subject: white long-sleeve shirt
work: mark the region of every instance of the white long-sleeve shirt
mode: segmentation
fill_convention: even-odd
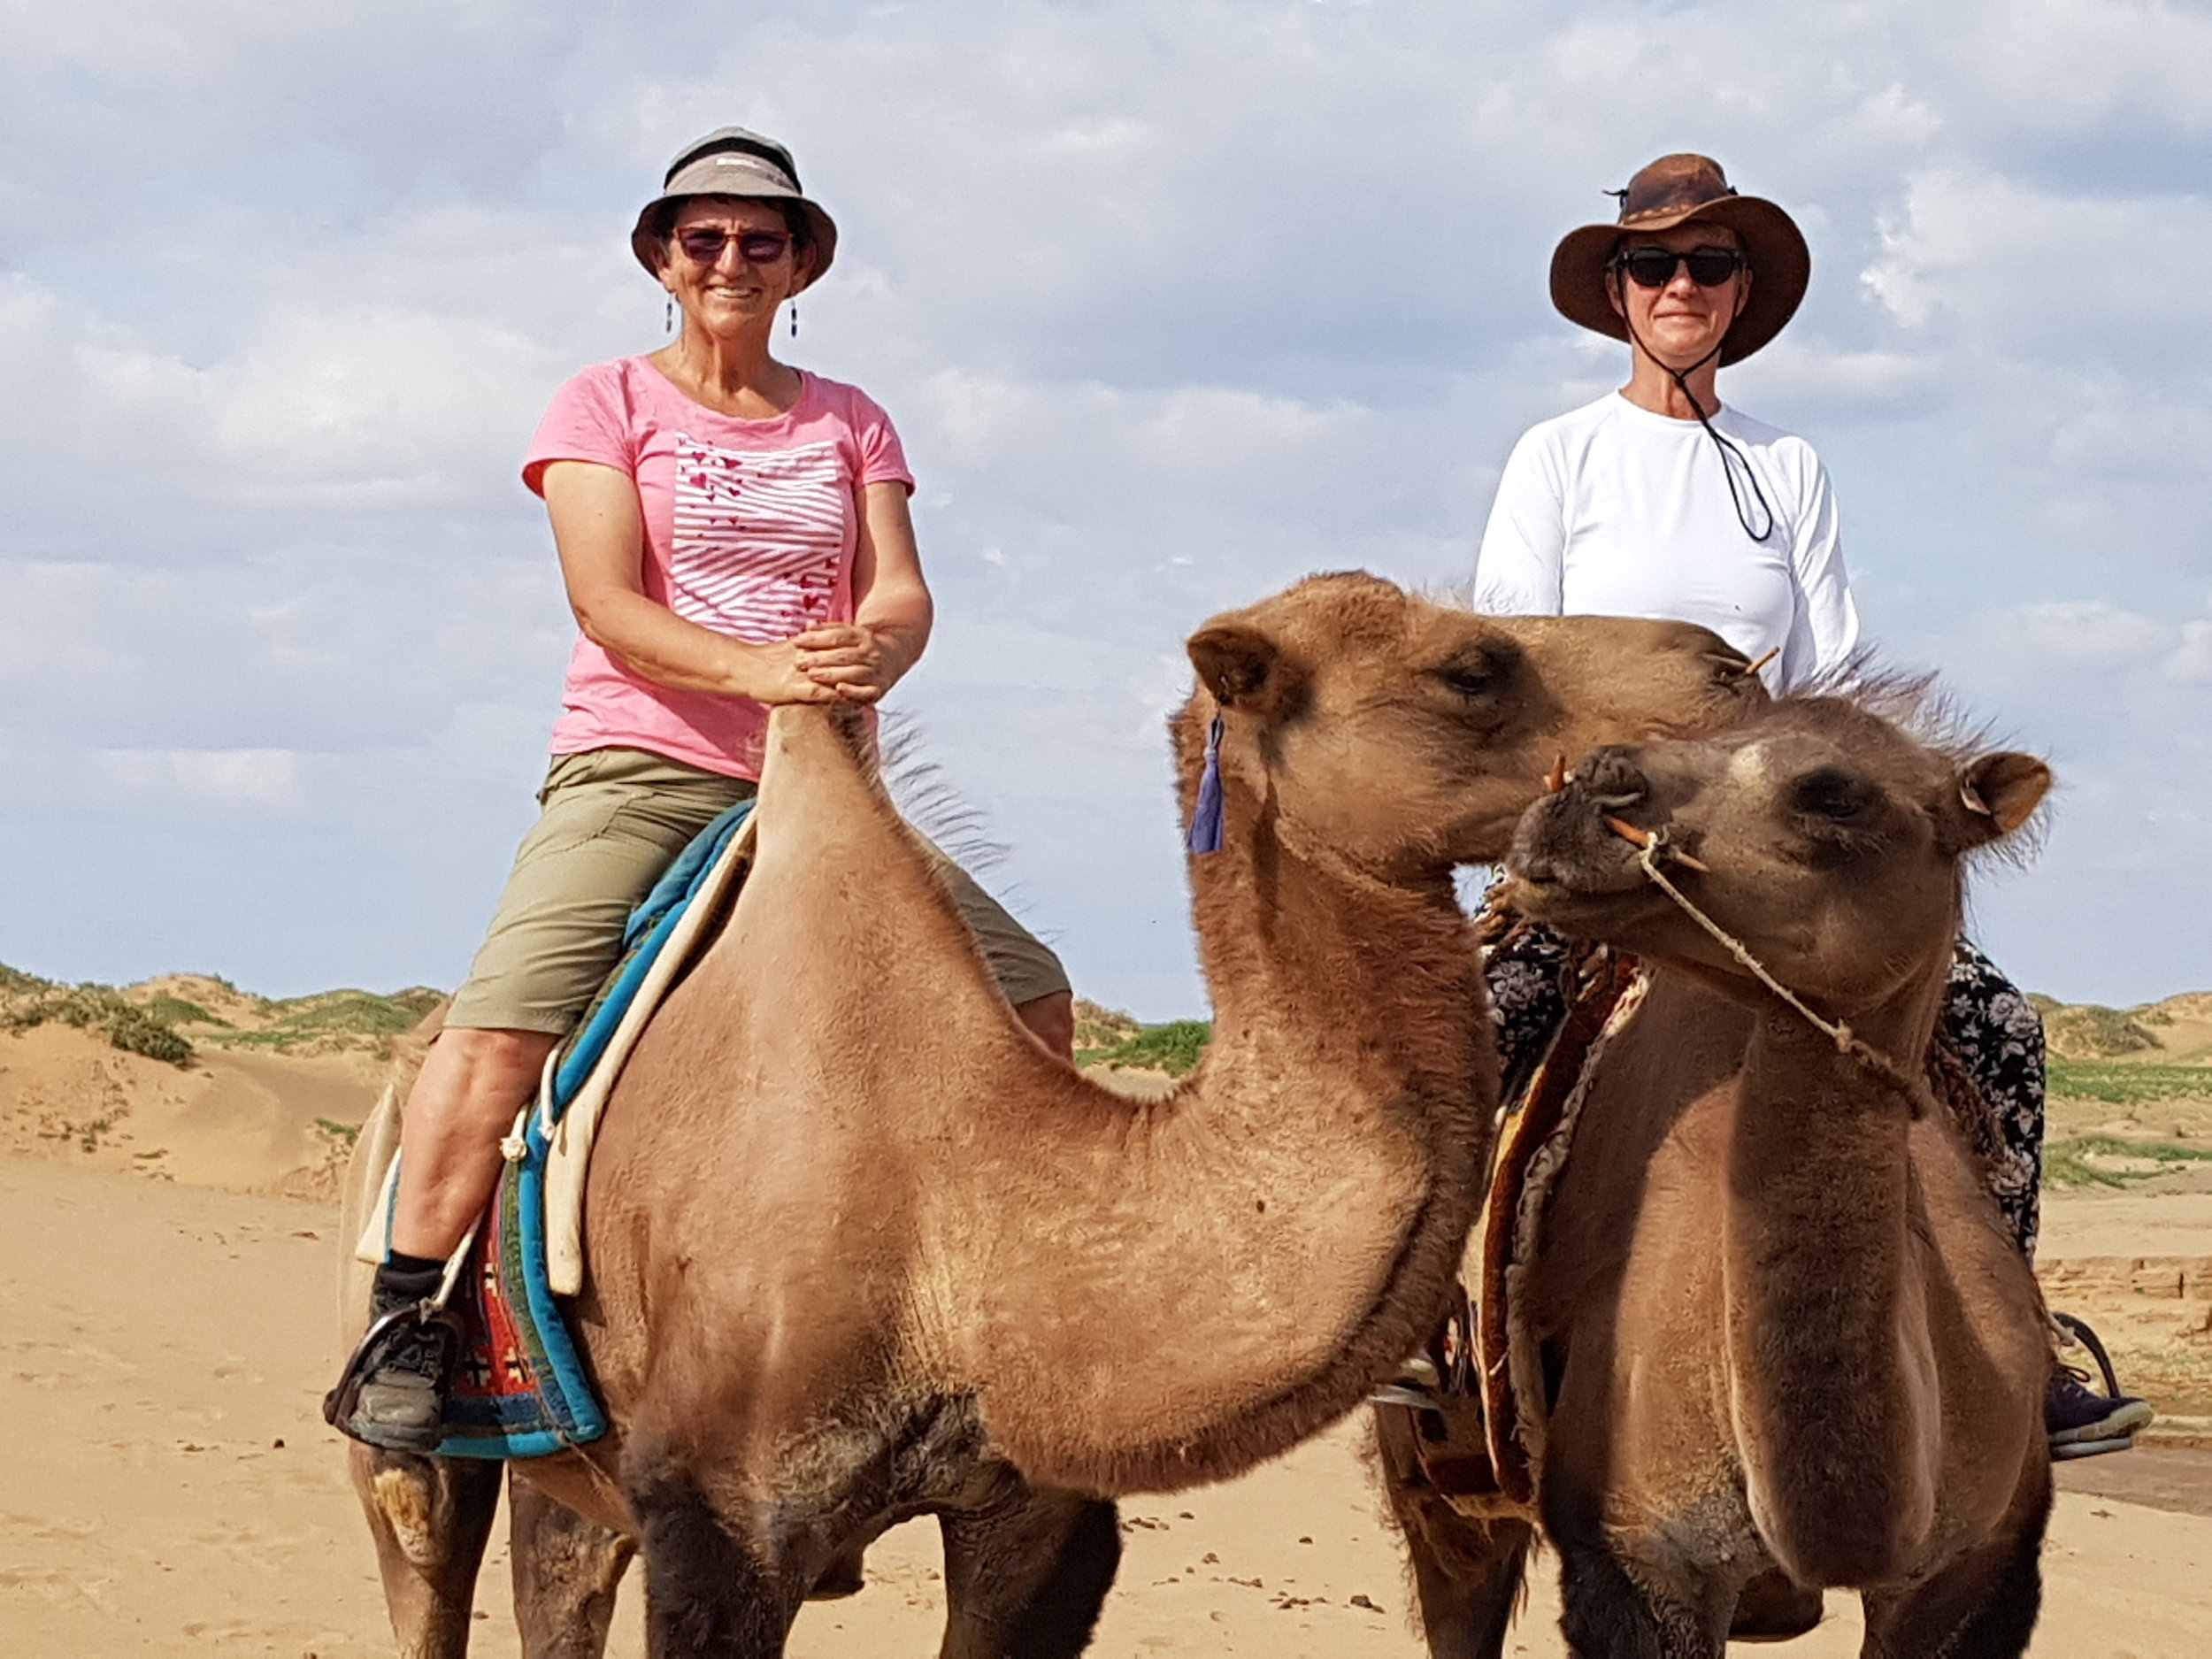
[[[1780,655],[1763,672],[1770,689],[1786,693],[1846,661],[1858,641],[1859,626],[1840,546],[1838,512],[1824,467],[1806,441],[1724,408],[1712,419],[1754,467],[1776,523],[1765,542],[1754,541],[1739,520],[1719,450],[1697,421],[1655,415],[1615,393],[1532,428],[1517,442],[1504,468],[1477,560],[1475,608],[1491,614],[1596,614],[1686,620],[1709,626],[1755,660],[1777,646]],[[1759,508],[1745,488],[1745,510],[1760,524]]]

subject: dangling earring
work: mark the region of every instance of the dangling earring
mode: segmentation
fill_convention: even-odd
[[[664,322],[664,332],[673,334],[673,299],[671,294],[666,302]]]
[[[795,298],[791,302],[790,317],[790,336],[795,340],[799,333],[798,309]]]

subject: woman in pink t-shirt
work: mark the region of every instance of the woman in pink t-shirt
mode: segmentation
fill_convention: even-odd
[[[788,150],[759,134],[727,127],[681,150],[632,231],[632,251],[682,312],[682,332],[660,351],[588,367],[557,391],[525,459],[523,480],[545,500],[579,635],[570,658],[540,818],[523,844],[485,941],[408,1097],[388,1257],[377,1274],[373,1316],[426,1304],[498,1179],[501,1139],[537,1086],[546,1058],[588,1006],[618,955],[624,919],[687,841],[756,787],[769,707],[795,703],[876,703],[916,663],[933,617],[907,505],[913,481],[889,418],[864,392],[776,361],[769,346],[779,310],[829,268],[838,236],[829,215],[802,193]],[[436,1448],[455,1356],[442,1321],[400,1320],[352,1368],[362,1379],[342,1430],[371,1444],[419,1453]],[[948,861],[945,877],[1016,1011],[1050,1048],[1072,1051],[1072,996],[1057,959]]]

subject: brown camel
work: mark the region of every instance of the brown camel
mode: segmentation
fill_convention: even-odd
[[[1511,902],[1525,914],[1635,954],[1650,977],[1643,1001],[1617,1022],[1583,1095],[1570,1160],[1550,1195],[1524,1308],[1532,1379],[1552,1403],[1534,1422],[1542,1526],[1561,1555],[1565,1634],[1577,1655],[1720,1655],[1730,1632],[1793,1635],[1818,1621],[1823,1587],[1862,1593],[1868,1655],[1896,1659],[1988,1659],[2023,1652],[2039,1605],[2039,1552],[2052,1489],[2040,1409],[2052,1361],[2039,1295],[1957,1127],[1918,1084],[1962,915],[1963,860],[2021,827],[2049,786],[2039,760],[1907,735],[1908,688],[1778,703],[1722,737],[1598,749],[1522,822],[1509,864]],[[1531,1531],[1517,1520],[1463,1521],[1401,1494],[1436,1655],[1498,1655]],[[1770,989],[1648,876],[1645,857],[1782,984],[1863,1048],[1848,1052]]]
[[[1495,1096],[1486,1000],[1451,876],[1455,864],[1498,856],[1557,753],[1604,739],[1718,724],[1759,696],[1740,657],[1704,630],[1666,622],[1484,618],[1413,599],[1371,576],[1333,575],[1213,621],[1189,641],[1201,687],[1175,726],[1187,816],[1217,715],[1226,821],[1223,851],[1191,861],[1194,916],[1217,1014],[1208,1062],[1167,1101],[1136,1103],[1076,1076],[1017,1024],[848,726],[816,708],[779,709],[770,726],[755,869],[722,930],[653,1021],[606,1111],[588,1181],[589,1285],[576,1321],[616,1429],[589,1449],[517,1469],[524,1559],[570,1563],[522,1585],[539,1652],[592,1652],[626,1533],[647,1560],[648,1628],[655,1654],[780,1655],[800,1601],[827,1568],[897,1519],[934,1512],[945,1536],[949,1655],[1074,1655],[1085,1646],[1119,1550],[1110,1496],[1218,1479],[1277,1454],[1349,1410],[1426,1333],[1461,1249]],[[353,1456],[408,1652],[458,1653],[496,1473],[356,1449]]]

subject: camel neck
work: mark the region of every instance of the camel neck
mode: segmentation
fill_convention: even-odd
[[[1494,1075],[1494,1052],[1475,943],[1447,876],[1422,887],[1389,881],[1332,856],[1287,846],[1263,818],[1243,844],[1193,861],[1192,884],[1203,968],[1213,995],[1215,1064],[1271,1056],[1271,1066],[1295,1064],[1359,1081],[1362,1094],[1447,1099],[1465,1094],[1471,1078]]]
[[[1784,1563],[1807,1584],[1856,1584],[1880,1578],[1915,1548],[1932,1518],[1940,1424],[1925,1305],[1911,1287],[1917,1247],[1928,1224],[1911,1157],[1912,1102],[1791,1011],[1763,1010],[1746,1051],[1724,1191],[1723,1254],[1728,1286],[1726,1343],[1754,1510]],[[1909,1072],[1916,1071],[1932,1018],[1933,991],[1918,989],[1852,1023]]]
[[[1089,1177],[1073,1205],[1021,1174],[993,1174],[993,1201],[1009,1225],[990,1243],[995,1257],[1031,1263],[1023,1283],[999,1273],[980,1325],[996,1333],[982,1362],[996,1378],[986,1410],[992,1430],[1033,1479],[1108,1491],[1185,1486],[1284,1450],[1343,1414],[1429,1333],[1471,1226],[1494,1098],[1494,1062],[1475,950],[1447,884],[1419,894],[1296,855],[1263,826],[1192,862],[1194,902],[1215,1006],[1215,1041],[1200,1071],[1167,1101],[1055,1129],[1031,1123],[1025,1170],[1065,1164],[1078,1145]],[[1025,1417],[1018,1402],[1049,1399],[1051,1413]],[[1017,1367],[1050,1383],[1021,1386]]]

